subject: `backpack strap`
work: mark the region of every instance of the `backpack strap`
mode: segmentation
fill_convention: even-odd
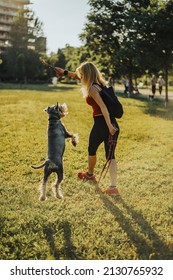
[[[95,83],[91,84],[97,88],[100,93],[103,87],[103,85],[101,84]]]

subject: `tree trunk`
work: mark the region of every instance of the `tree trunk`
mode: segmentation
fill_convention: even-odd
[[[167,106],[168,100],[168,72],[167,65],[165,65],[165,106]]]

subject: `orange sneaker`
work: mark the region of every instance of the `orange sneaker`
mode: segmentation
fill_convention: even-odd
[[[94,175],[89,175],[88,172],[79,172],[77,175],[79,179],[84,180],[86,180],[96,182],[96,179]]]
[[[103,194],[107,194],[113,196],[120,196],[118,189],[116,187],[112,188],[108,187],[106,189],[102,190],[102,191]]]

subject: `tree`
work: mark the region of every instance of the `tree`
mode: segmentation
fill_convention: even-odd
[[[97,58],[97,62],[99,57],[100,64],[102,64],[102,70],[108,75],[120,77],[122,75],[128,75],[130,83],[132,89],[132,81],[133,75],[136,77],[141,75],[144,71],[143,65],[140,60],[139,51],[139,45],[136,40],[137,39],[136,32],[132,27],[133,19],[132,12],[133,10],[127,1],[119,1],[105,0],[107,1],[90,0],[89,3],[91,6],[91,11],[88,17],[88,22],[85,27],[84,32],[80,35],[81,38],[92,52]]]
[[[63,53],[65,57],[65,68],[66,68],[72,71],[76,71],[75,70],[78,65],[76,64],[78,64],[77,59],[78,61],[77,50],[79,48],[76,48],[68,44],[67,45],[66,43],[65,48],[62,49]]]
[[[9,37],[11,46],[8,48],[7,55],[7,69],[9,74],[11,78],[18,81],[22,81],[27,82],[28,77],[31,78],[31,73],[35,76],[33,72],[38,70],[38,67],[36,67],[31,70],[31,67],[28,66],[33,64],[33,62],[29,60],[34,57],[34,62],[37,56],[37,63],[40,64],[39,57],[38,55],[33,56],[34,49],[34,45],[36,37],[37,36],[42,33],[41,27],[42,25],[36,17],[35,19],[34,13],[27,10],[21,10],[19,14],[15,19],[11,29]],[[36,66],[36,63],[33,65]]]
[[[66,57],[62,49],[58,49],[57,56],[57,62],[56,60],[55,66],[60,67],[65,69],[66,65]]]
[[[102,60],[103,54],[107,63],[107,68],[109,68],[108,74],[110,75],[115,73],[116,53],[120,46],[120,38],[123,31],[124,21],[124,7],[120,2],[116,2],[112,0],[100,0],[102,1],[94,0],[87,1],[91,7],[90,12],[87,17],[88,21],[85,26],[84,30],[80,37],[88,48],[88,50],[93,58],[95,60],[99,58]]]
[[[139,1],[128,1],[132,8],[133,6],[138,3],[137,9],[135,14],[132,14],[133,18],[133,23],[131,23],[134,30],[136,30],[138,36],[137,41],[139,45],[139,49],[141,49],[145,58],[145,61],[143,58],[143,64],[145,69],[149,69],[149,72],[157,73],[161,71],[164,72],[166,83],[166,92],[165,99],[167,104],[168,100],[168,71],[172,68],[173,60],[173,2],[169,0],[170,1],[144,1],[146,6],[139,10]]]
[[[90,0],[89,2],[91,9],[87,18],[88,20],[83,32],[80,37],[92,52],[96,55],[100,54],[101,61],[105,60],[110,72],[114,75],[128,75],[131,87],[132,87],[132,78],[137,77],[145,73],[146,69],[150,72],[158,72],[164,66],[166,74],[166,69],[170,69],[172,62],[171,55],[173,47],[173,23],[172,8],[173,4],[172,0],[163,1],[165,0],[135,0],[131,1],[123,0],[116,1],[110,0]]]
[[[163,71],[164,69],[165,80],[166,84],[165,89],[165,102],[167,105],[168,99],[168,74],[170,69],[171,71],[173,64],[173,3],[172,1],[169,1],[165,2],[165,5],[162,5],[155,15],[156,21],[157,19],[158,24],[156,28],[156,34],[155,32],[156,42],[157,42],[155,48],[157,51],[159,59],[160,58],[158,62],[158,68]]]

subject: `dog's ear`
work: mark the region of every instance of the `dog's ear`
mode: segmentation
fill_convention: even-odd
[[[58,110],[59,105],[58,101],[57,102],[56,107]]]
[[[50,107],[48,107],[43,110],[43,111],[49,113]]]

